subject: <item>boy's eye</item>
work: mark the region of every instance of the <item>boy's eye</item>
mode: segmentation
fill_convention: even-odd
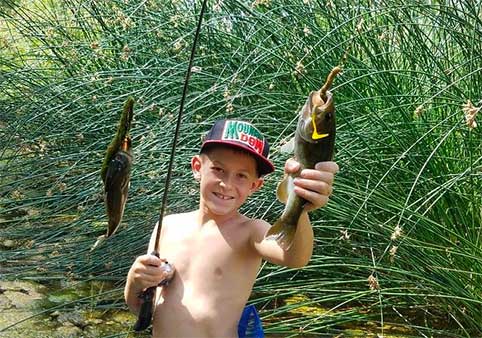
[[[212,167],[212,170],[217,172],[221,172],[224,170],[222,168],[218,167]]]

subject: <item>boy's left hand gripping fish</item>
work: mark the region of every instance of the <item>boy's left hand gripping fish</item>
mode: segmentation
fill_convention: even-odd
[[[108,148],[102,165],[101,176],[104,183],[104,199],[108,220],[108,224],[107,233],[99,237],[91,249],[95,249],[102,241],[114,234],[121,222],[123,215],[130,183],[130,175],[133,158],[132,154],[131,139],[129,132],[132,123],[134,99],[130,96],[125,103],[117,131],[115,136]]]

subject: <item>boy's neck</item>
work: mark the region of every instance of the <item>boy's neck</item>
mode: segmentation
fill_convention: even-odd
[[[209,222],[213,222],[219,226],[230,222],[240,217],[242,215],[238,212],[237,212],[225,215],[215,215],[201,207],[196,211],[196,217],[197,221],[201,226],[206,224]]]

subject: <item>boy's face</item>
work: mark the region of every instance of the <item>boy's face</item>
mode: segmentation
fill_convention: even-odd
[[[202,154],[194,156],[191,162],[192,169],[195,177],[200,183],[200,190],[201,206],[208,209],[208,212],[218,216],[226,215],[227,216],[237,212],[239,208],[246,200],[250,195],[261,187],[263,183],[263,179],[257,176],[257,163],[253,157],[245,153],[228,148],[222,147],[216,147]]]

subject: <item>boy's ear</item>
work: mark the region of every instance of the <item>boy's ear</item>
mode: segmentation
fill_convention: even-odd
[[[195,155],[191,160],[191,166],[193,174],[194,177],[196,181],[199,181],[201,177],[200,171],[201,167],[201,159],[199,155]]]
[[[251,189],[251,194],[255,192],[260,189],[263,185],[264,183],[264,179],[263,177],[259,177],[253,182],[250,191]]]

